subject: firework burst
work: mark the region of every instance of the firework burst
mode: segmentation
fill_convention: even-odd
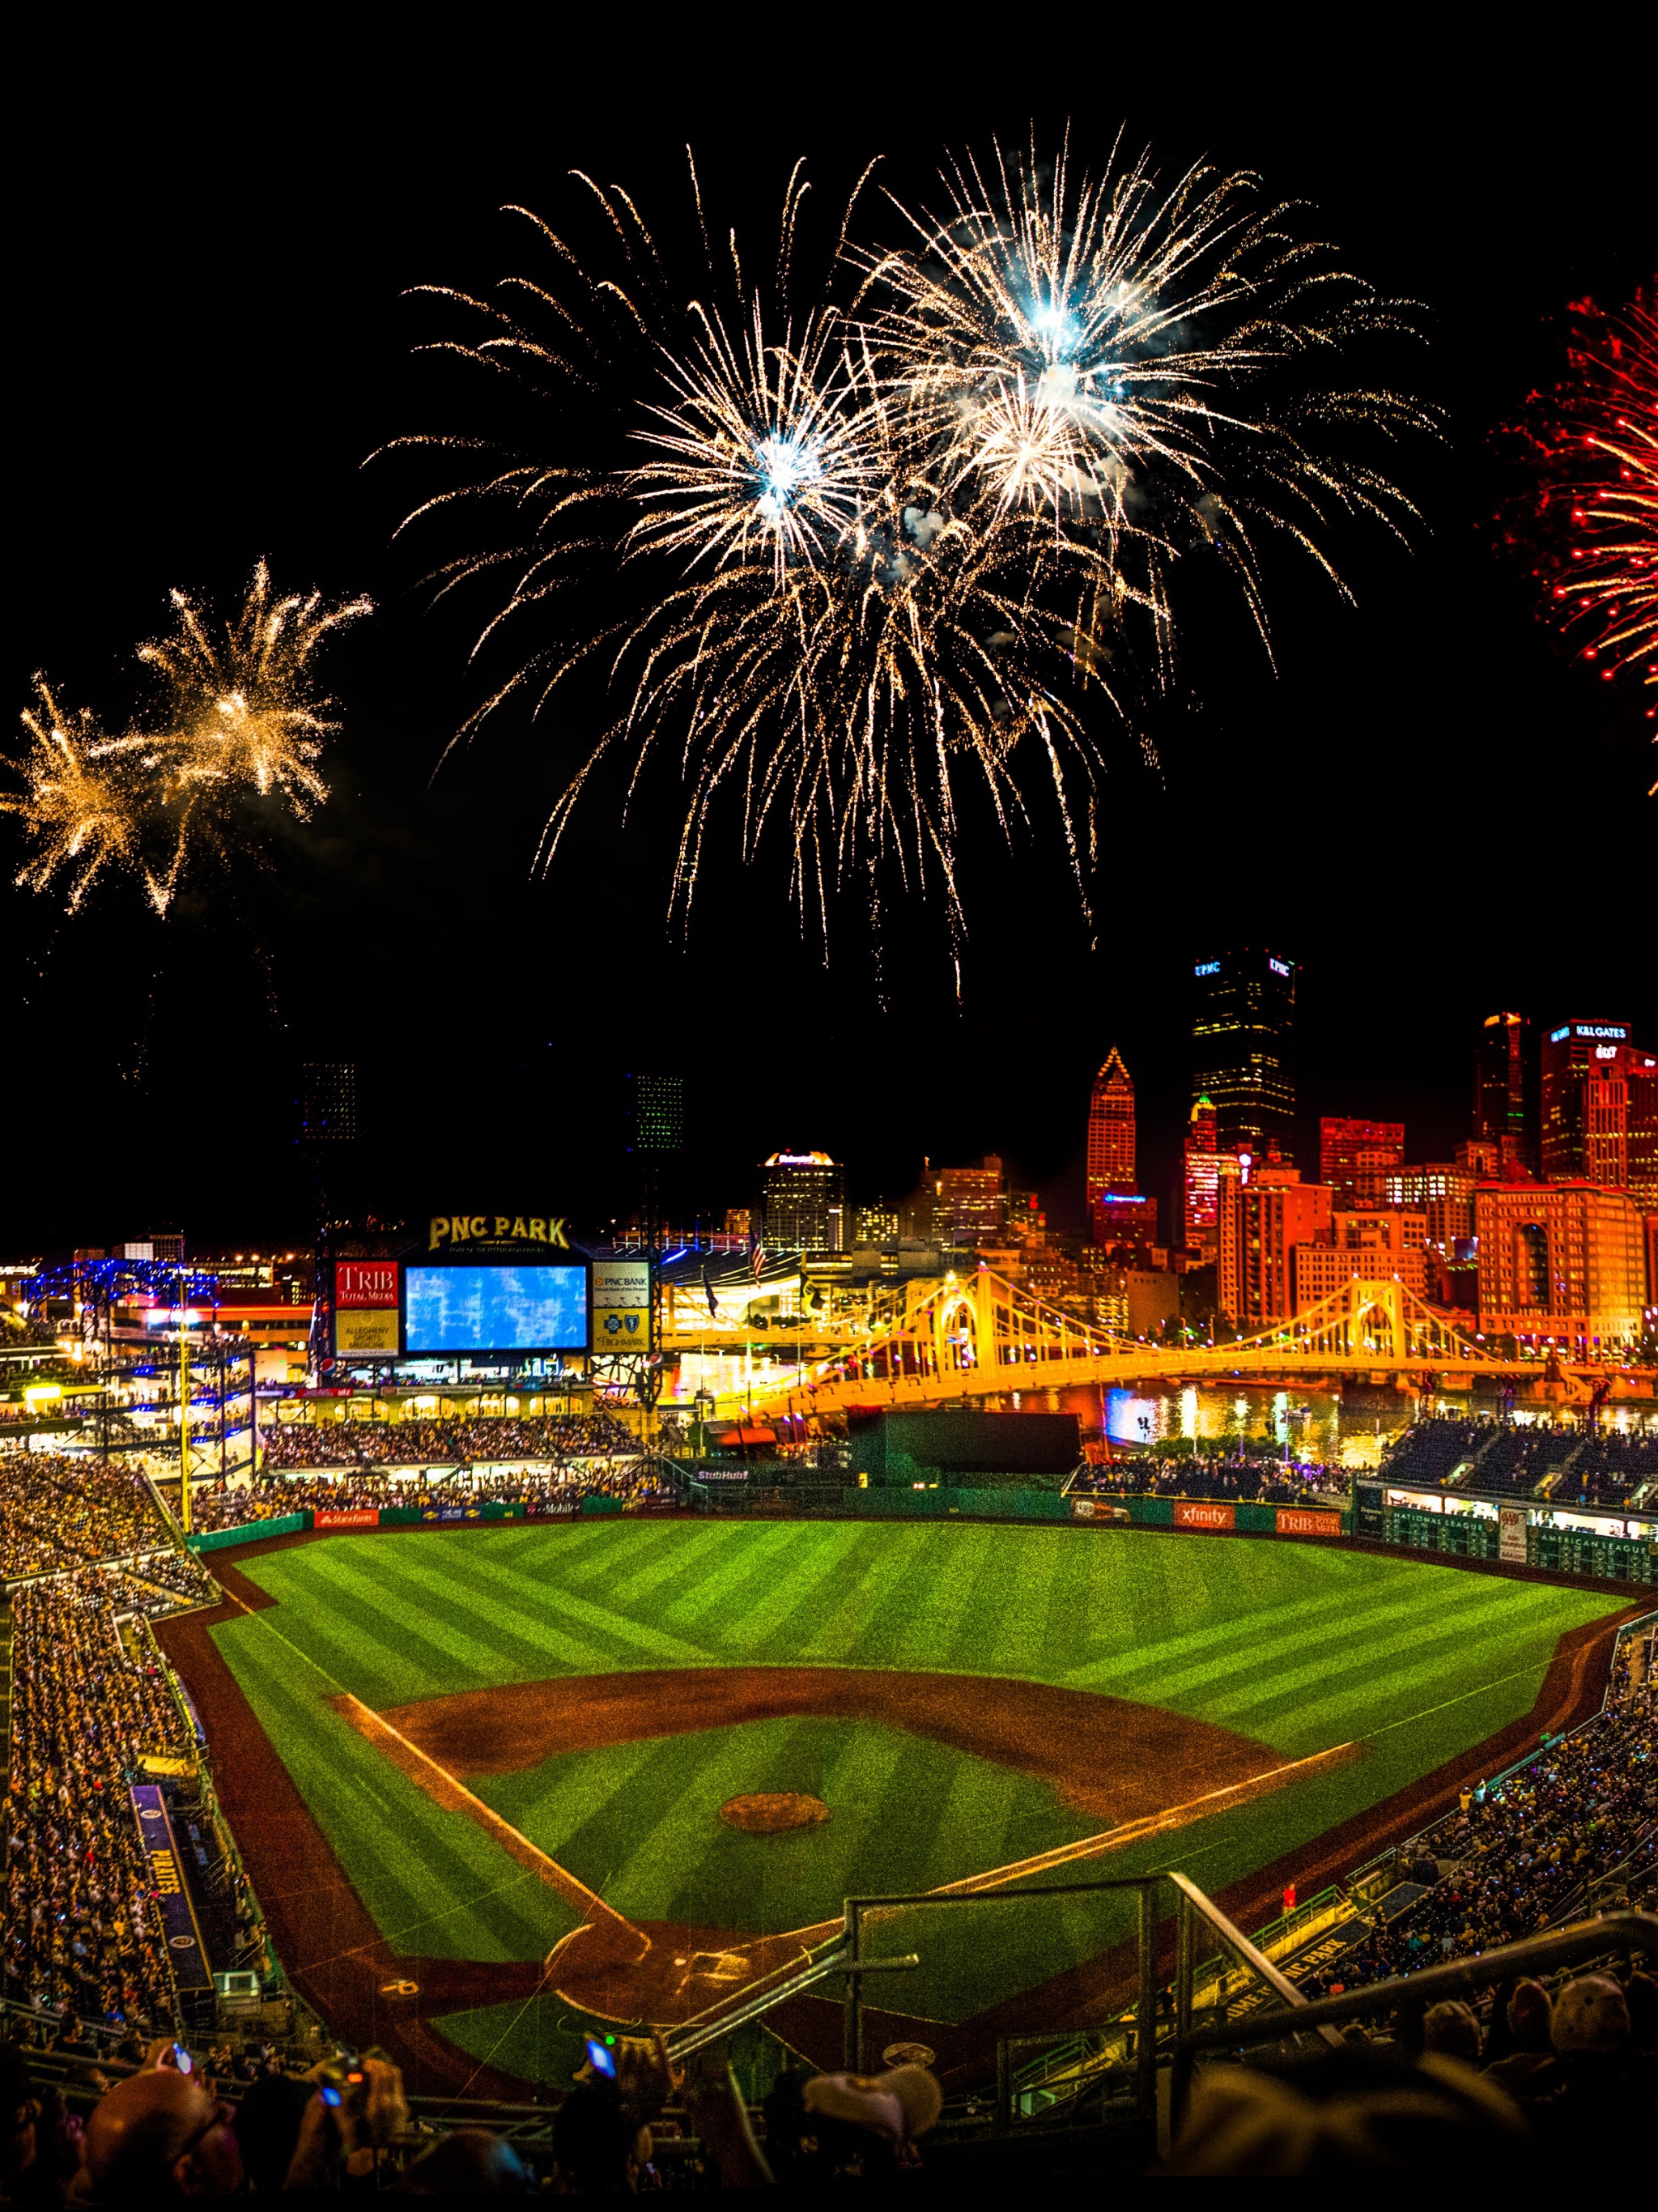
[[[64,872],[71,878],[65,903],[73,914],[105,867],[125,868],[137,864],[140,842],[140,808],[135,780],[125,764],[108,757],[110,748],[88,712],[65,714],[45,678],[37,678],[38,707],[21,714],[32,746],[19,770],[25,787],[21,796],[0,796],[0,810],[21,815],[33,841],[34,850],[15,878],[18,884],[42,892]]]
[[[1499,434],[1524,460],[1535,485],[1505,516],[1509,543],[1523,550],[1543,592],[1541,608],[1580,657],[1609,683],[1625,673],[1637,674],[1647,686],[1658,684],[1658,285],[1657,281],[1619,312],[1604,313],[1589,299],[1573,303],[1567,376],[1547,392],[1534,394],[1520,418]],[[1648,720],[1658,720],[1658,708],[1647,708]]]
[[[137,875],[158,913],[167,912],[193,849],[231,850],[235,805],[245,794],[278,794],[301,820],[327,795],[318,764],[325,738],[338,727],[316,690],[313,659],[328,633],[371,611],[366,599],[330,607],[318,593],[276,599],[262,562],[238,612],[220,621],[179,591],[171,594],[178,624],[173,636],[139,646],[137,658],[161,679],[158,711],[117,737],[100,733],[88,716],[64,718],[44,679],[37,684],[42,707],[22,716],[33,745],[22,770],[26,795],[3,803],[22,817],[36,848],[17,880],[44,890],[64,867],[81,863],[68,902],[72,912],[106,866]]]
[[[1137,609],[1152,620],[1159,669],[1170,666],[1181,561],[1217,556],[1234,575],[1264,641],[1270,628],[1261,549],[1272,538],[1293,544],[1345,593],[1327,536],[1333,524],[1357,516],[1400,532],[1416,512],[1387,473],[1359,453],[1435,428],[1432,411],[1401,394],[1345,380],[1355,348],[1417,332],[1409,304],[1387,301],[1336,263],[1332,249],[1301,235],[1292,206],[1264,204],[1255,177],[1194,167],[1165,189],[1146,156],[1111,160],[1097,179],[1075,170],[1065,143],[1055,160],[965,157],[945,170],[940,212],[901,212],[913,242],[900,252],[860,255],[878,350],[888,368],[892,402],[930,453],[956,507],[980,524],[1019,509],[1100,547],[1111,573],[1108,620]]]
[[[686,793],[673,898],[688,910],[722,809],[738,817],[744,858],[778,825],[792,845],[793,895],[824,924],[833,891],[861,876],[877,903],[889,867],[908,893],[940,887],[959,944],[958,823],[971,788],[1011,835],[1042,811],[1056,822],[1086,906],[1079,821],[1093,822],[1105,737],[1125,732],[1139,689],[1132,617],[1149,616],[1157,683],[1169,677],[1178,563],[1201,547],[1231,567],[1264,637],[1266,589],[1258,544],[1268,531],[1293,539],[1339,581],[1324,533],[1338,516],[1368,515],[1399,530],[1412,510],[1385,476],[1348,451],[1360,430],[1375,441],[1429,427],[1426,410],[1333,374],[1355,341],[1409,329],[1409,319],[1293,235],[1285,210],[1260,208],[1252,180],[1193,171],[1163,194],[1144,161],[1096,184],[998,157],[991,191],[971,162],[949,173],[946,214],[908,218],[914,243],[891,254],[853,246],[848,206],[820,295],[805,313],[791,307],[804,181],[790,180],[774,274],[746,275],[735,244],[714,252],[692,170],[696,241],[686,258],[663,252],[626,194],[583,178],[598,234],[581,248],[531,216],[546,261],[489,302],[449,290],[463,334],[437,347],[506,379],[523,426],[517,447],[442,436],[396,441],[445,453],[460,479],[417,504],[402,527],[469,514],[475,542],[430,574],[438,597],[466,586],[487,596],[474,653],[503,653],[507,672],[458,734],[464,740],[513,699],[541,714],[576,668],[596,667],[619,703],[565,784],[540,848],[548,866],[602,763],[622,763],[631,793],[653,757],[675,761]]]

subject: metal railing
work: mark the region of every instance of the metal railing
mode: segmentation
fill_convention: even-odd
[[[1280,2011],[1258,2013],[1243,2020],[1196,2031],[1182,2027],[1174,2045],[1170,2106],[1176,2128],[1185,2108],[1195,2062],[1203,2052],[1242,2052],[1243,2047],[1311,2030],[1335,2045],[1342,2041],[1338,2025],[1406,2007],[1418,2009],[1445,1999],[1467,1996],[1504,1981],[1539,1975],[1626,1950],[1658,1957],[1658,1914],[1625,1912],[1529,1938],[1493,1950],[1309,2002],[1286,1983],[1284,1987],[1297,2007],[1292,2022]],[[1169,1878],[1188,1890],[1194,1887],[1177,1874]]]

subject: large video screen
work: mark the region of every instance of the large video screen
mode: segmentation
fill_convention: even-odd
[[[573,1351],[586,1349],[588,1340],[586,1269],[581,1265],[410,1265],[405,1267],[405,1354],[410,1357],[425,1353]]]

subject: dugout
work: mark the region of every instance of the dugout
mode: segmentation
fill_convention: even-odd
[[[919,1483],[946,1488],[985,1488],[1003,1485],[1057,1488],[1081,1459],[1078,1417],[1062,1413],[1013,1413],[963,1409],[918,1412],[884,1409],[851,1416],[848,1422],[848,1467],[853,1480],[866,1475],[869,1487],[912,1487]]]

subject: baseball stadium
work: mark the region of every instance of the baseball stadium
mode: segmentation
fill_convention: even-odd
[[[1296,1460],[1266,1440],[1212,1452],[1117,1451],[1048,1393],[1041,1412],[994,1400],[815,1415],[704,1408],[693,1426],[629,1413],[617,1377],[519,1375],[511,1412],[383,1363],[331,1396],[270,1402],[219,1368],[216,1426],[180,1329],[180,1400],[198,1429],[160,1454],[72,1428],[1,1454],[12,1850],[4,1996],[12,2029],[72,2102],[97,2069],[141,2064],[157,2036],[204,2053],[234,2094],[331,2065],[396,2075],[404,2149],[483,2128],[533,2164],[597,2079],[653,2069],[651,2170],[664,2187],[728,2177],[708,2068],[749,2130],[775,2140],[803,2095],[921,2095],[933,2168],[988,2156],[1053,2177],[1081,2154],[1137,2172],[1214,2063],[1365,2038],[1407,2046],[1435,2003],[1478,2025],[1496,1987],[1524,1975],[1559,1993],[1616,1969],[1639,1991],[1658,1938],[1651,1532],[1643,1516],[1658,1443],[1636,1429],[1467,1418],[1419,1395],[1368,1469]],[[1527,1500],[1561,1498],[1559,1435],[1584,1509],[1576,1528]],[[410,1285],[394,1325],[408,1360]]]

